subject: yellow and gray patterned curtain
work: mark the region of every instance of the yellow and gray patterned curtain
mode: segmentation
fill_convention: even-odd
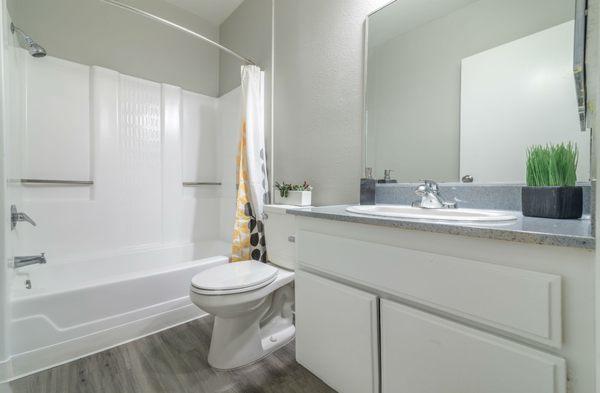
[[[242,122],[237,163],[237,181],[238,185],[236,207],[236,214],[233,233],[232,256],[232,261],[255,260],[265,262],[267,261],[264,227],[262,221],[264,204],[268,203],[268,183],[266,165],[264,126],[264,74],[258,66],[242,66],[241,74],[242,84]]]

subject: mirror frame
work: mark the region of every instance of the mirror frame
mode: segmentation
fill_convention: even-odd
[[[577,97],[577,101],[581,131],[587,131],[587,123],[586,114],[587,108],[586,85],[585,60],[586,50],[586,30],[587,8],[587,0],[576,0],[575,7],[575,20],[574,43],[573,68]]]
[[[367,160],[367,142],[368,132],[367,127],[368,123],[367,104],[367,90],[368,54],[368,46],[369,18],[374,14],[399,0],[392,0],[366,15],[363,26],[364,30],[363,34],[364,38],[363,45],[363,98],[362,119],[361,142],[361,177],[365,176]]]

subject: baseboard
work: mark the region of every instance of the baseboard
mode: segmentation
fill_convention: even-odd
[[[185,306],[90,334],[82,337],[15,355],[6,361],[0,363],[0,384],[10,381],[91,355],[138,339],[208,315],[200,310],[195,305],[191,304]]]

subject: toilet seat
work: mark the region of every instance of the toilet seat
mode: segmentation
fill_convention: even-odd
[[[278,269],[270,265],[256,261],[244,261],[220,265],[206,270],[199,273],[192,278],[192,291],[199,294],[210,295],[218,295],[242,293],[259,289],[272,283],[277,277]]]

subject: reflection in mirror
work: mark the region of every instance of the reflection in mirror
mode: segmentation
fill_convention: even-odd
[[[503,182],[524,182],[526,150],[530,145],[572,141],[576,143],[580,153],[578,173],[578,181],[589,180],[590,134],[580,131],[577,101],[573,76],[574,0],[398,0],[368,17],[366,123],[366,167],[372,167],[376,178],[382,178],[385,169],[393,169],[394,178],[401,182],[413,182],[426,178],[455,183],[467,175],[478,183]]]

